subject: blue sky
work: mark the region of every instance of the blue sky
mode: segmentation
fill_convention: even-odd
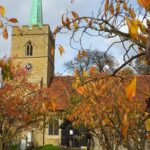
[[[52,32],[56,26],[61,24],[61,15],[67,12],[74,11],[78,12],[78,14],[82,16],[87,15],[91,15],[93,12],[95,15],[99,8],[100,2],[102,0],[76,0],[74,4],[71,4],[71,0],[43,0],[43,19],[45,24],[49,24],[51,28]],[[19,20],[19,25],[28,25],[30,16],[32,0],[0,0],[0,5],[3,5],[6,9],[6,15],[8,18],[15,17]],[[64,73],[65,70],[64,65],[65,62],[74,58],[77,53],[78,52],[70,48],[69,43],[69,35],[59,34],[56,38],[56,44],[60,44],[64,46],[65,50],[65,54],[61,57],[59,54],[58,50],[56,48],[55,63],[55,73]],[[101,38],[87,38],[86,41],[88,49],[91,45],[92,49],[95,49],[105,50],[112,41],[109,41]],[[10,32],[8,40],[4,40],[0,34],[0,57],[2,57],[6,55],[9,57],[11,49],[11,29],[10,27],[9,32]],[[111,54],[114,54],[116,58],[120,59],[122,53],[119,49],[121,48],[118,46],[113,50]],[[66,75],[68,73],[66,72],[65,72]]]

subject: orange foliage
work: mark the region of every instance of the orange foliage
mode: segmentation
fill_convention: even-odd
[[[55,102],[50,96],[49,89],[47,88],[40,88],[36,85],[28,82],[28,71],[18,66],[15,68],[10,61],[5,61],[1,60],[0,62],[0,66],[3,70],[4,73],[6,68],[6,71],[9,71],[9,75],[6,76],[4,81],[4,85],[0,90],[0,131],[7,134],[2,134],[0,133],[1,138],[6,142],[6,138],[8,143],[9,142],[13,139],[16,134],[22,132],[20,131],[24,130],[33,125],[38,127],[43,118],[43,113],[49,113],[49,111],[55,110]],[[6,67],[8,62],[9,62],[8,68],[7,69]]]

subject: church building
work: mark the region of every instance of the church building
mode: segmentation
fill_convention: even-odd
[[[16,26],[12,27],[12,36],[11,55],[13,62],[17,67],[18,63],[20,65],[29,71],[29,82],[38,84],[46,87],[49,86],[53,97],[54,95],[57,100],[57,110],[61,112],[68,106],[68,98],[65,92],[67,90],[71,91],[71,82],[73,81],[73,77],[65,76],[67,77],[55,77],[54,74],[55,65],[54,67],[55,53],[55,41],[52,33],[48,24],[43,24],[42,5],[42,0],[32,0],[32,8],[31,12],[30,25],[25,25],[20,28]],[[62,121],[58,119],[51,122],[45,130],[44,141],[43,140],[43,131],[29,132],[26,133],[27,140],[27,144],[33,142],[35,146],[40,146],[44,144],[51,144],[61,146],[79,147],[83,144],[72,137],[77,135],[76,131],[73,129],[70,123],[68,123],[69,127],[65,128],[63,123],[63,128],[59,127],[62,125]]]

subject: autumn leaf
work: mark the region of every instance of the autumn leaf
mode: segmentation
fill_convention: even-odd
[[[149,10],[150,6],[150,0],[137,0],[137,1],[139,4],[140,5],[146,9],[147,10]]]
[[[119,13],[120,13],[120,3],[118,1],[116,4],[116,12]]]
[[[110,11],[113,16],[114,14],[114,7],[112,2],[110,6]]]
[[[89,21],[87,17],[84,17],[84,19],[88,24],[89,22]]]
[[[125,2],[123,2],[123,6],[124,10],[128,11],[126,10],[128,10],[127,3]]]
[[[62,56],[65,51],[62,45],[61,44],[58,48],[61,56]]]
[[[15,18],[11,18],[7,20],[9,21],[7,22],[18,23],[18,20]]]
[[[0,14],[3,18],[5,14],[5,8],[2,6],[0,6]]]
[[[79,15],[75,12],[73,11],[71,12],[73,17],[75,20],[79,18]]]
[[[66,20],[66,24],[65,22],[67,28],[70,29],[70,21],[68,17]]]
[[[82,87],[78,87],[77,90],[78,94],[84,95],[83,94],[85,93],[85,89],[82,85]]]
[[[3,37],[4,39],[8,39],[8,32],[6,27],[4,27],[3,30]]]
[[[81,60],[82,59],[81,52],[79,50],[77,57],[78,60]]]
[[[134,20],[136,17],[136,15],[134,9],[130,8],[129,9],[129,13]]]
[[[122,134],[124,138],[126,137],[128,129],[129,126],[127,113],[125,113],[123,117],[122,126]]]
[[[74,20],[73,25],[75,30],[77,30],[78,29],[78,25]]]
[[[128,27],[129,31],[129,35],[130,34],[132,39],[137,39],[138,35],[139,23],[137,20],[131,20],[127,17],[125,17]]]
[[[134,96],[135,98],[136,92],[136,77],[134,77],[132,81],[129,83],[125,89],[127,98],[132,99]]]
[[[66,24],[64,20],[64,15],[62,15],[62,19],[61,22],[62,20],[62,25],[65,26]]]
[[[54,30],[53,34],[56,35],[59,31],[60,30],[58,26],[54,29]]]
[[[96,73],[96,68],[95,67],[91,67],[89,70],[89,74],[92,75]]]
[[[109,0],[106,0],[105,3],[105,10],[104,11],[106,16],[106,14],[107,10],[108,12],[109,6]]]
[[[147,131],[150,131],[150,119],[147,119],[145,122],[145,126]]]
[[[3,26],[3,23],[0,19],[0,28],[4,27]]]

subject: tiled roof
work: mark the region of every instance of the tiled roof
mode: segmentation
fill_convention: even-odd
[[[69,76],[55,76],[53,79],[52,83],[50,87],[50,91],[51,95],[55,100],[56,98],[56,106],[57,110],[64,110],[68,105],[69,107],[69,101],[70,95],[73,91],[72,86],[73,78],[75,77]]]

